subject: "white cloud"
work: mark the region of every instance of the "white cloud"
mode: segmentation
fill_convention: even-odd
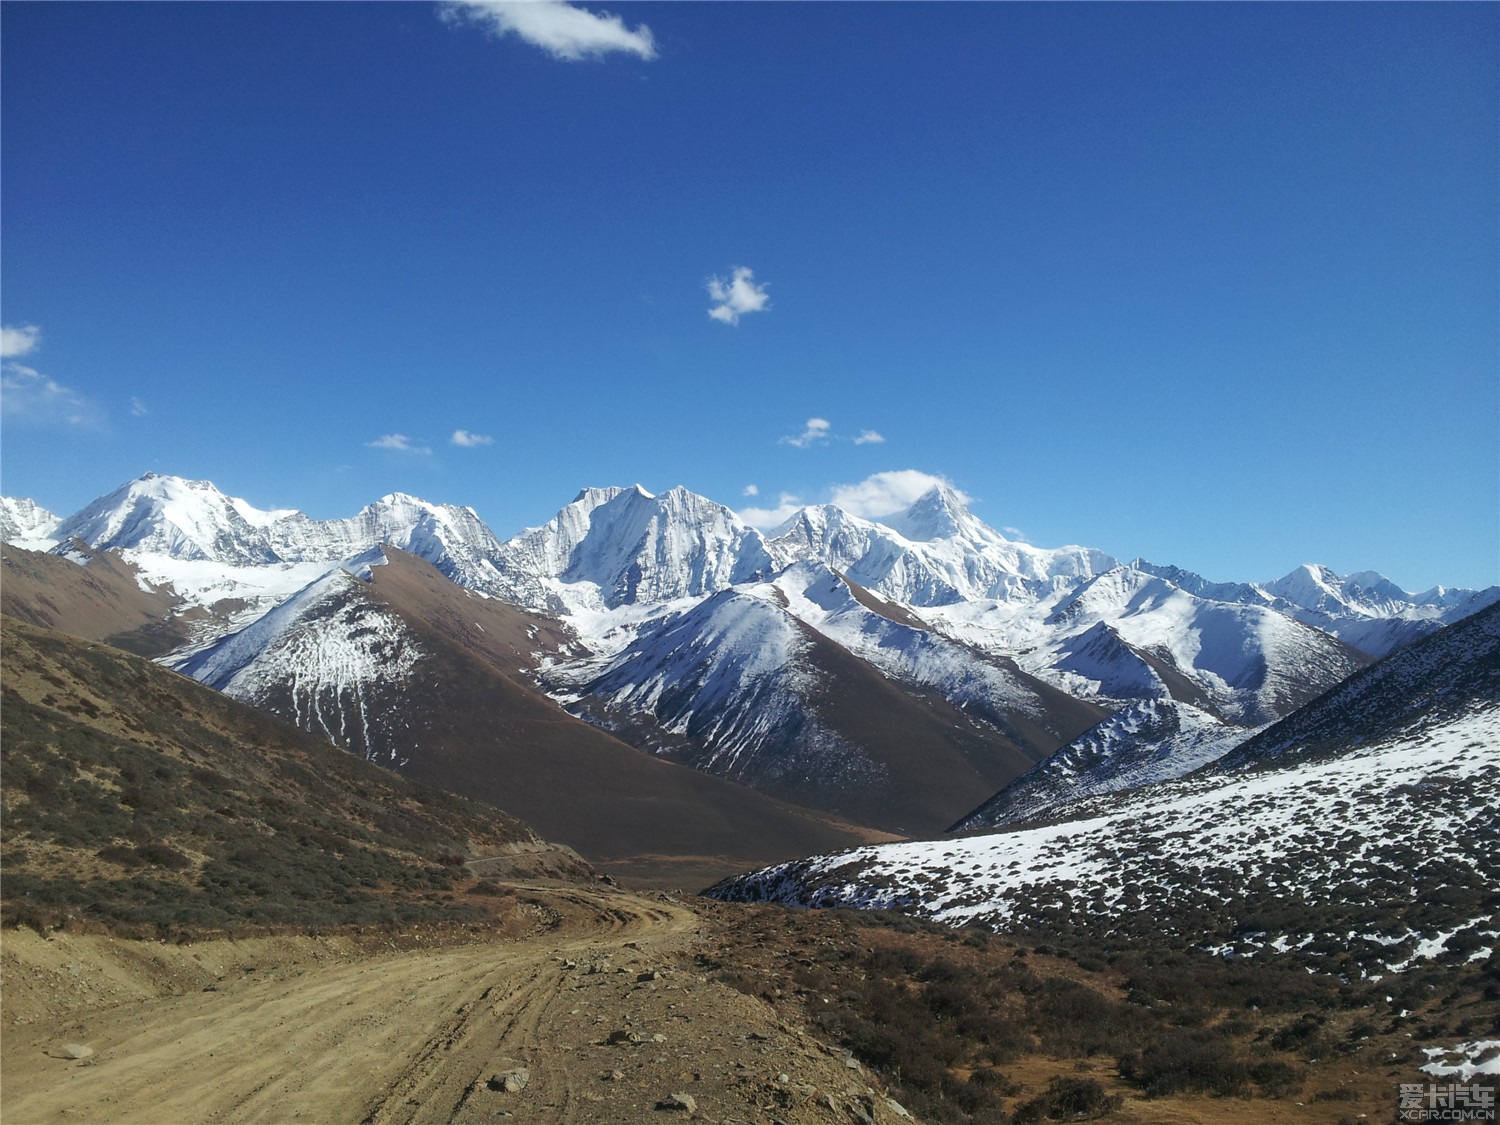
[[[742,494],[747,497],[754,497],[759,495],[759,490],[758,486],[752,483],[745,486]]]
[[[853,439],[855,445],[872,444],[880,444],[884,443],[886,439],[879,432],[872,430],[865,430]]]
[[[40,346],[40,328],[27,324],[20,327],[0,326],[0,413],[9,421],[94,429],[103,426],[105,415],[101,408],[85,396],[34,368],[14,361],[16,357],[28,355]]]
[[[799,435],[781,437],[780,443],[791,445],[798,448],[807,448],[819,441],[828,440],[831,424],[828,420],[818,417],[808,418],[804,431]]]
[[[143,401],[138,397],[132,397],[130,412],[132,416],[141,417],[149,414],[149,410]]]
[[[27,355],[38,347],[40,342],[40,328],[31,325],[16,327],[8,326],[0,327],[0,359],[9,359]]]
[[[372,441],[364,443],[367,447],[421,455],[427,455],[433,453],[430,448],[414,444],[405,434],[395,433],[382,436]]]
[[[640,25],[633,29],[627,28],[620,17],[606,13],[594,13],[559,0],[449,0],[440,8],[443,18],[451,22],[467,20],[481,24],[497,37],[512,34],[562,60],[575,61],[600,58],[612,52],[624,52],[648,61],[657,57],[654,37],[648,26]]]
[[[1029,543],[1029,538],[1023,530],[1012,526],[1007,526],[1001,529],[1003,534],[1007,537],[1013,540],[1025,543]]]
[[[452,444],[463,447],[475,447],[492,445],[494,441],[493,437],[486,435],[476,434],[459,428],[453,433],[450,440]]]
[[[783,523],[802,507],[801,499],[793,494],[784,492],[779,495],[777,507],[771,508],[748,507],[741,509],[736,513],[740,519],[754,527],[764,530],[773,528]]]
[[[898,470],[877,473],[856,484],[834,486],[831,501],[852,514],[871,519],[878,519],[909,507],[913,502],[937,485],[952,486],[942,478],[917,470]],[[954,488],[961,502],[967,504],[971,498]]]
[[[770,295],[766,291],[768,283],[754,284],[753,271],[747,267],[740,266],[733,269],[730,279],[711,277],[707,283],[707,290],[714,304],[707,312],[710,317],[725,324],[738,325],[741,315],[767,310]]]
[[[103,424],[103,413],[97,405],[83,395],[30,367],[7,360],[0,368],[0,412],[6,418],[14,421],[96,428]]]

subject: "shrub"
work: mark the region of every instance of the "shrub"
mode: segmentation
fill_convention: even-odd
[[[1016,1107],[1013,1118],[1017,1125],[1027,1125],[1047,1119],[1076,1121],[1094,1119],[1114,1112],[1122,1103],[1122,1097],[1108,1095],[1096,1080],[1058,1076],[1054,1078],[1045,1092]]]
[[[1206,1038],[1200,1033],[1176,1031],[1162,1035],[1140,1050],[1127,1053],[1117,1059],[1120,1074],[1124,1079],[1141,1088],[1148,1097],[1159,1097],[1181,1092],[1199,1092],[1223,1096],[1243,1094],[1247,1091],[1250,1074],[1246,1065],[1236,1058],[1229,1045],[1222,1040]]]

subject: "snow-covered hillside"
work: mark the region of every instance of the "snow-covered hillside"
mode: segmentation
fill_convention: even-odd
[[[1487,900],[1500,874],[1500,691],[1469,695],[1369,741],[1362,724],[1377,693],[1386,697],[1381,711],[1414,712],[1412,685],[1441,678],[1454,649],[1433,646],[1403,674],[1389,674],[1366,690],[1366,706],[1351,710],[1339,740],[1344,749],[1311,758],[1287,749],[1266,768],[1233,769],[1227,757],[1218,767],[1104,800],[1089,818],[964,838],[877,846],[785,864],[728,881],[711,891],[718,897],[908,910],[955,925],[976,922],[1001,930],[1073,928],[1120,935],[1162,935],[1233,955],[1265,955],[1294,947],[1322,960],[1328,971],[1369,975],[1398,971],[1415,958],[1446,955],[1500,938]],[[1470,629],[1461,679],[1492,676],[1500,649],[1487,629]],[[1329,713],[1351,701],[1341,689],[1328,700]]]
[[[1247,732],[1177,700],[1160,697],[1140,700],[1121,709],[1006,786],[991,799],[955,824],[950,831],[963,832],[998,828],[1077,815],[1088,799],[1182,776],[1216,760],[1243,741]]]
[[[227,636],[208,649],[174,662],[176,670],[246,703],[283,713],[297,725],[370,758],[390,765],[401,757],[391,731],[403,725],[382,698],[406,679],[421,656],[421,650],[399,618],[370,601],[355,566],[328,572],[240,631]],[[384,560],[377,548],[361,561],[366,568]]]

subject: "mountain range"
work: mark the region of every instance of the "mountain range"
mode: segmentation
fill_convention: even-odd
[[[901,513],[870,521],[830,505],[805,508],[768,535],[744,523],[729,508],[680,488],[656,496],[639,487],[587,488],[546,523],[502,542],[471,509],[389,494],[347,519],[315,520],[296,510],[263,511],[204,482],[146,474],[61,520],[28,500],[0,500],[7,613],[131,647],[232,696],[278,714],[368,759],[496,804],[595,860],[629,865],[647,856],[710,857],[700,868],[854,844],[861,833],[934,834],[970,817],[999,794],[1012,793],[984,824],[1018,823],[1088,794],[1155,781],[1197,769],[1389,653],[1500,600],[1500,588],[1405,593],[1373,572],[1342,578],[1314,565],[1262,584],[1214,583],[1188,572],[1072,546],[1048,550],[1009,540],[976,519],[956,491],[939,484]]]
[[[991,829],[969,837],[883,845],[794,861],[726,881],[707,893],[728,899],[907,910],[945,923],[1042,934],[1083,933],[1098,941],[1150,938],[1239,958],[1298,950],[1308,966],[1348,979],[1378,979],[1434,957],[1458,964],[1489,959],[1500,935],[1494,915],[1500,861],[1500,606],[1492,606],[1361,671],[1313,703],[1187,776],[1120,793],[1098,793],[1051,810],[1054,820],[996,831],[1016,805],[978,811],[963,827]]]

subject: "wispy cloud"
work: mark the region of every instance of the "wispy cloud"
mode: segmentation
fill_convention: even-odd
[[[469,448],[493,445],[495,440],[492,436],[477,434],[460,428],[452,434],[450,441],[455,445]]]
[[[601,58],[609,53],[620,52],[651,60],[657,57],[654,35],[644,23],[633,29],[627,27],[620,17],[606,13],[595,13],[559,0],[448,0],[440,7],[440,14],[447,22],[476,22],[498,37],[511,34],[561,60],[576,61]]]
[[[767,291],[768,283],[756,284],[753,279],[754,275],[750,268],[741,266],[733,269],[730,278],[712,277],[707,281],[707,290],[714,305],[707,311],[710,317],[723,323],[737,325],[742,315],[767,310],[769,299]]]
[[[759,490],[758,486],[752,483],[745,486],[742,494],[747,497],[754,497],[759,495]]]
[[[866,429],[853,439],[854,444],[858,445],[871,444],[883,444],[886,440],[883,435],[876,431]]]
[[[779,496],[777,506],[768,508],[756,507],[747,507],[739,510],[737,514],[742,521],[762,530],[771,529],[783,523],[798,511],[803,505],[800,497],[783,491]]]
[[[138,397],[131,397],[131,402],[130,415],[137,417],[147,416],[150,412],[145,403]]]
[[[104,425],[104,411],[89,398],[36,369],[15,361],[16,357],[28,355],[40,346],[40,328],[28,325],[19,327],[0,326],[0,412],[8,421],[34,424],[95,429]]]
[[[413,443],[407,435],[397,433],[382,436],[372,441],[364,443],[367,447],[417,455],[431,455],[431,448]]]
[[[807,448],[819,442],[827,440],[830,434],[831,424],[828,420],[817,417],[812,417],[807,420],[804,431],[800,435],[782,437],[779,443],[791,445],[798,448]]]
[[[0,327],[0,359],[11,359],[29,354],[40,345],[40,329],[34,325],[16,326],[8,326]]]
[[[832,492],[832,502],[852,514],[871,519],[877,519],[905,509],[935,486],[942,485],[952,489],[961,502],[967,504],[970,498],[947,482],[944,478],[916,470],[909,469],[876,473],[857,483],[835,486]]]

